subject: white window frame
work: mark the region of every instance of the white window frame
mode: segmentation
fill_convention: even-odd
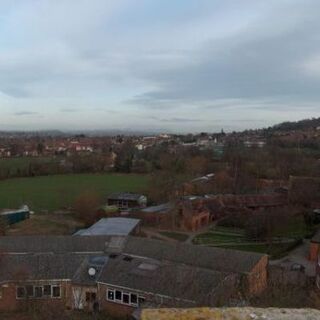
[[[35,288],[34,290],[35,286],[33,285],[25,285],[24,288],[25,286],[26,298],[26,299],[30,298],[34,298],[35,296]],[[28,293],[27,287],[32,287],[32,295],[29,296]]]
[[[35,285],[34,288],[34,298],[37,299],[42,299],[46,296],[43,295],[43,286],[41,285]],[[40,297],[36,295],[36,288],[41,288],[41,295]]]
[[[138,303],[139,298],[138,294],[134,293],[130,293],[129,302],[130,300],[130,305],[137,307],[139,303],[139,301]],[[136,301],[134,304],[131,300],[131,296],[134,295],[136,296]]]
[[[51,298],[52,296],[52,285],[48,284],[46,284],[41,287],[43,287],[42,290],[42,296],[45,298]],[[44,289],[46,286],[50,286],[50,292],[47,296],[47,294],[44,294]]]
[[[16,289],[16,299],[20,299],[18,300],[22,299],[26,299],[26,290],[25,286],[17,286]],[[18,297],[18,289],[21,288],[24,290],[24,296],[22,297]]]
[[[31,285],[16,286],[16,299],[44,299],[48,298],[53,299],[61,299],[62,295],[61,287],[60,283],[59,285],[46,284],[40,285],[29,284]],[[18,288],[24,288],[25,295],[23,296],[25,297],[18,297],[17,292],[18,294]],[[33,294],[32,296],[28,296],[27,293],[27,286],[29,286],[33,288]],[[51,287],[49,295],[45,295],[44,292],[44,288],[45,286],[49,286]],[[59,296],[55,297],[54,295],[53,297],[53,289],[55,288],[59,288]],[[36,288],[41,288],[42,293],[41,297],[36,296]]]
[[[106,292],[106,300],[107,300],[111,302],[115,302],[115,290],[113,289],[107,289]],[[109,292],[112,292],[113,294],[113,300],[111,299],[109,299]]]
[[[61,289],[61,285],[51,285],[51,298],[54,299],[61,299],[62,295]],[[59,288],[59,296],[55,297],[54,295],[53,297],[53,289],[55,288]]]
[[[114,301],[122,304],[123,295],[123,291],[118,289],[115,289],[115,297]],[[117,290],[119,292],[121,292],[121,299],[117,299],[116,294]]]
[[[130,293],[126,292],[122,292],[122,304],[126,305],[130,305]],[[128,302],[124,302],[124,295],[128,296]]]
[[[119,289],[107,288],[106,291],[106,300],[115,303],[130,306],[134,307],[138,307],[139,305],[139,299],[143,299],[145,300],[147,299],[143,296],[133,292],[126,291]],[[132,303],[131,300],[131,296],[134,295],[137,297],[137,301],[136,303]],[[121,300],[117,299],[116,298],[116,291],[121,292]],[[128,303],[124,302],[123,297],[124,295],[128,295],[129,299],[127,300],[129,301]],[[112,292],[114,297],[114,299],[109,299],[109,292]]]

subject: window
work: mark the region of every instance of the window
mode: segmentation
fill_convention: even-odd
[[[139,305],[139,306],[145,302],[145,298],[141,296],[140,295],[138,299]]]
[[[33,297],[34,297],[34,287],[32,285],[28,285],[25,287],[26,291],[26,295],[28,298]]]
[[[35,297],[37,298],[41,298],[43,295],[43,287],[39,286],[35,286],[37,287],[34,287],[35,293]]]
[[[129,294],[125,293],[123,293],[123,303],[125,304],[129,304]]]
[[[130,303],[134,305],[137,305],[138,299],[137,295],[135,294],[130,294]]]
[[[109,290],[108,288],[107,293],[107,300],[112,301],[116,300],[115,299],[115,297],[114,290]]]
[[[122,301],[122,291],[116,290],[115,293],[115,300]]]
[[[142,304],[145,300],[146,299],[142,296],[138,296],[137,294],[133,293],[124,292],[120,290],[107,289],[106,294],[106,299],[109,301],[113,301],[117,303],[135,306],[136,307],[140,304]]]
[[[44,285],[43,288],[43,296],[51,296],[51,285]]]
[[[26,292],[25,287],[17,287],[16,294],[17,298],[25,298],[26,294]]]
[[[52,286],[52,297],[56,298],[60,298],[61,294],[60,290],[60,286]]]

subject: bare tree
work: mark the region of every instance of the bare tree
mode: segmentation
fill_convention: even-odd
[[[95,192],[86,191],[76,198],[74,205],[74,209],[77,216],[77,217],[87,225],[92,225],[90,224],[94,223],[97,218],[97,210],[100,204],[99,197]]]

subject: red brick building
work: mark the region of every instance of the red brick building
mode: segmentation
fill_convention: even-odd
[[[309,253],[309,260],[312,261],[316,262],[318,261],[318,257],[320,253],[320,229],[313,237],[310,242]]]
[[[194,232],[208,225],[211,221],[210,216],[210,212],[204,202],[203,197],[187,196],[189,197],[184,197],[174,203],[170,203],[149,207],[133,213],[130,215],[136,218],[141,219],[144,225],[149,226],[155,226],[161,229],[169,229]]]
[[[134,237],[74,236],[43,236],[11,237],[0,237],[0,246],[3,253],[0,262],[0,311],[22,308],[31,303],[48,303],[72,309],[105,311],[116,316],[130,315],[136,310],[145,305],[156,307],[163,306],[171,307],[176,306],[182,307],[228,305],[229,300],[236,297],[239,290],[244,291],[249,294],[257,294],[266,288],[266,282],[268,258],[264,255],[225,249],[202,247],[179,243],[175,244],[161,241]]]

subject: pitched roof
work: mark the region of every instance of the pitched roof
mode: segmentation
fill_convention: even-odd
[[[4,253],[8,252],[15,253],[71,253],[88,253],[103,252],[105,247],[105,242],[110,238],[105,236],[31,236],[0,236],[0,253]]]
[[[85,257],[84,255],[74,254],[18,254],[20,255],[12,254],[7,255],[2,255],[0,265],[0,281],[27,280],[52,280],[71,279]]]
[[[254,194],[236,195],[232,194],[216,195],[212,195],[208,196],[206,201],[208,204],[213,203],[221,207],[232,208],[236,208],[247,207],[249,208],[262,207],[279,206],[287,204],[287,198],[281,194],[277,193],[271,193],[269,194]]]
[[[199,246],[175,242],[167,242],[159,240],[134,237],[128,236],[122,252],[133,255],[155,259],[162,261],[170,261],[178,263],[182,263],[187,265],[200,267],[223,272],[246,273],[250,272],[257,263],[266,255],[262,254],[242,251],[211,247]]]
[[[255,253],[226,249],[193,245],[184,243],[172,242],[130,236],[124,237],[100,236],[2,236],[0,239],[0,252],[5,253],[42,253],[59,254],[68,253],[91,254],[97,255],[110,252],[120,252],[127,254],[154,259],[161,261],[169,261],[223,272],[242,273],[248,273],[266,255]],[[119,243],[118,248],[114,248]]]
[[[140,257],[135,257],[123,255],[118,255],[116,258],[110,259],[103,269],[98,281],[106,284],[133,289],[138,291],[151,293],[169,297],[182,299],[192,304],[206,301],[210,298],[210,305],[212,302],[212,297],[220,296],[219,292],[224,290],[229,292],[227,287],[222,284],[229,281],[232,283],[231,287],[235,288],[235,280],[237,276],[201,268],[197,268],[178,263],[157,260]]]

